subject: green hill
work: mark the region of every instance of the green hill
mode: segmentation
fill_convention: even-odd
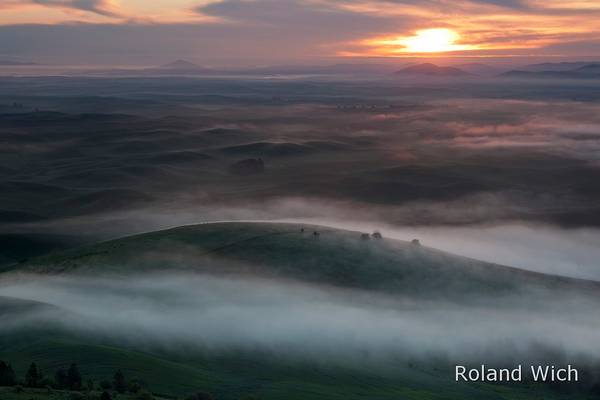
[[[358,232],[309,225],[241,222],[193,225],[128,237],[46,255],[4,268],[6,280],[15,272],[58,275],[142,274],[155,271],[191,271],[273,277],[415,298],[437,298],[467,301],[477,298],[509,295],[532,289],[586,292],[591,293],[599,287],[595,283],[540,274],[469,259],[411,243],[389,239],[365,238]],[[207,354],[195,353],[183,354],[78,334],[50,324],[0,330],[0,359],[10,361],[21,377],[31,361],[35,361],[51,376],[58,367],[76,362],[84,375],[98,382],[110,378],[116,369],[122,369],[127,377],[139,379],[156,394],[181,396],[198,391],[212,392],[219,399],[241,399],[250,394],[260,399],[388,400],[397,399],[585,399],[588,393],[572,392],[567,395],[544,386],[518,385],[457,384],[445,363],[438,368],[399,361],[384,372],[289,360],[259,351],[229,351]],[[53,312],[65,312],[48,305],[5,297],[0,299],[0,316],[14,316],[33,310],[50,311],[48,320],[53,321]],[[21,395],[12,394],[7,399],[21,400]],[[44,398],[41,392],[29,398]]]
[[[203,272],[254,274],[287,278],[322,284],[431,298],[447,297],[455,299],[467,299],[472,295],[479,296],[483,293],[487,296],[511,295],[520,290],[559,290],[563,293],[573,290],[579,294],[596,292],[600,287],[597,283],[542,274],[479,261],[447,253],[423,246],[392,239],[360,238],[362,233],[325,227],[294,224],[236,222],[232,223],[215,223],[187,226],[128,237],[43,256],[26,262],[5,267],[4,272],[17,271],[50,274],[81,273],[135,273],[158,270],[189,270]]]
[[[385,374],[367,370],[361,371],[289,361],[263,354],[229,352],[223,355],[185,357],[139,349],[108,343],[53,328],[43,328],[38,326],[22,331],[2,331],[0,345],[0,359],[11,361],[19,377],[23,377],[29,364],[34,361],[50,378],[59,367],[66,367],[75,361],[85,379],[93,379],[95,383],[110,379],[117,369],[121,369],[129,379],[136,379],[159,397],[183,396],[200,391],[212,393],[217,399],[232,400],[250,398],[270,400],[282,399],[299,400],[313,399],[336,400],[368,399],[373,400],[452,400],[461,399],[484,400],[533,399],[589,399],[586,393],[572,392],[565,394],[543,386],[527,384],[506,386],[486,384],[463,384],[452,381],[450,371],[407,364],[397,365]],[[26,389],[24,393],[16,393],[10,388],[0,388],[0,400],[73,399],[69,392]],[[3,308],[29,306],[15,299],[1,298],[0,304]],[[129,399],[120,395],[119,399]]]

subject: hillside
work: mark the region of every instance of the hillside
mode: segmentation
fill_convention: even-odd
[[[488,299],[534,289],[550,291],[576,289],[581,293],[598,288],[593,283],[550,276],[482,262],[446,253],[421,245],[385,238],[365,237],[359,232],[320,226],[282,223],[231,222],[193,225],[128,237],[53,253],[8,267],[0,277],[8,286],[13,272],[24,272],[65,277],[75,273],[94,278],[102,273],[131,274],[137,278],[154,271],[187,271],[274,277],[348,289],[359,289],[365,293],[379,292],[395,296],[409,296],[426,300],[441,298],[472,302],[476,299]],[[44,320],[4,329],[0,337],[0,359],[9,361],[20,377],[33,360],[51,376],[57,368],[76,361],[84,376],[98,382],[108,379],[116,369],[122,369],[127,376],[139,380],[155,393],[181,396],[201,390],[215,394],[218,399],[235,400],[251,394],[260,399],[426,399],[525,399],[542,394],[548,399],[561,399],[561,394],[548,388],[526,384],[509,386],[455,384],[448,363],[440,362],[434,367],[429,363],[394,359],[382,370],[288,358],[279,353],[258,348],[235,348],[207,351],[190,348],[174,351],[171,344],[165,347],[109,335],[95,322],[70,313],[71,324],[85,329],[68,329],[59,323],[66,310],[46,304],[6,297],[0,297],[0,316],[25,316],[38,312],[43,314]],[[60,399],[61,393],[36,393],[34,398]],[[571,399],[585,398],[582,391],[570,395]],[[130,294],[141,301],[144,293]],[[23,397],[7,391],[16,400]]]
[[[246,352],[228,352],[220,354],[184,354],[145,349],[141,350],[122,344],[108,342],[52,328],[35,327],[19,331],[3,331],[0,343],[0,359],[10,361],[21,378],[32,361],[38,365],[46,376],[52,377],[56,369],[76,362],[85,380],[92,379],[97,386],[100,381],[110,380],[115,370],[121,369],[127,378],[137,380],[154,393],[156,397],[178,398],[200,391],[213,394],[216,399],[229,400],[255,399],[272,400],[282,399],[299,400],[354,400],[367,399],[390,400],[402,399],[417,400],[471,399],[476,400],[502,400],[538,398],[542,393],[545,399],[563,399],[562,394],[549,388],[529,384],[508,386],[485,384],[455,384],[447,367],[433,368],[398,362],[384,373],[376,370],[361,370],[290,361],[270,354]],[[71,392],[26,389],[21,393],[15,393],[14,388],[0,388],[0,398],[8,400],[72,399]],[[569,399],[587,399],[585,394],[571,393]],[[14,300],[0,299],[1,305]],[[129,395],[120,395],[118,399],[128,399]]]
[[[23,376],[29,364],[33,361],[40,366],[46,375],[51,377],[57,368],[76,362],[84,377],[92,379],[96,382],[110,379],[115,370],[122,369],[127,377],[138,380],[155,393],[180,396],[202,391],[213,393],[220,399],[241,399],[248,395],[253,395],[260,399],[360,399],[365,397],[391,400],[403,396],[414,399],[443,398],[434,393],[439,389],[459,397],[466,395],[474,399],[488,399],[485,389],[462,386],[454,387],[445,374],[399,365],[384,376],[366,371],[360,373],[354,369],[335,368],[286,361],[266,354],[233,352],[217,355],[189,355],[137,349],[64,331],[58,328],[41,327],[31,327],[26,330],[3,331],[0,343],[0,359],[11,361],[18,376]],[[27,389],[28,399],[63,399],[66,393],[55,391],[50,392]],[[0,298],[0,310],[15,306],[14,313],[23,311],[21,302],[15,299]],[[14,393],[10,388],[0,389],[0,399],[22,399],[24,395]]]
[[[13,271],[56,274],[61,273],[126,273],[163,270],[191,270],[201,272],[258,274],[342,287],[381,291],[392,294],[464,299],[483,294],[487,297],[513,294],[519,291],[542,290],[560,290],[564,293],[570,290],[595,292],[600,286],[591,282],[546,275],[488,263],[450,254],[427,247],[387,238],[363,240],[360,232],[342,230],[326,227],[295,224],[231,222],[193,225],[128,237],[47,255],[4,268],[5,272]]]
[[[16,390],[10,387],[0,387],[0,398],[3,400],[68,400],[79,399],[81,400],[91,398],[100,399],[101,391],[93,391],[88,394],[94,397],[86,397],[78,392],[74,392],[61,390],[35,389],[20,389]],[[124,394],[119,397],[120,400],[135,400],[139,397],[135,395],[129,394]],[[163,398],[155,396],[155,400],[160,400]]]

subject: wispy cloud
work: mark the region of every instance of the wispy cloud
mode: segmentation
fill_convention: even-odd
[[[457,38],[446,55],[466,56],[555,55],[591,55],[589,43],[600,42],[600,29],[597,25],[600,9],[598,1],[578,0],[456,0],[157,0],[152,2],[105,0],[7,0],[0,3],[0,25],[16,26],[26,24],[56,25],[65,31],[75,22],[109,26],[97,28],[110,37],[114,25],[122,25],[124,30],[143,30],[139,37],[143,38],[161,35],[164,40],[177,42],[188,51],[217,58],[247,58],[243,53],[255,51],[257,59],[269,60],[260,52],[267,51],[288,60],[343,56],[406,56],[408,52],[400,45],[420,31],[430,29],[446,29],[456,33]],[[121,46],[118,39],[108,38],[103,43],[116,49]],[[30,36],[42,42],[46,39],[32,29]],[[89,48],[98,37],[91,35],[79,38],[89,40]],[[72,51],[86,57],[79,48]],[[205,36],[212,39],[203,45]],[[144,43],[139,43],[137,48],[145,47]]]
[[[108,0],[31,0],[32,3],[50,7],[55,7],[72,9],[90,12],[106,16],[114,17],[119,15],[116,8],[115,4]]]
[[[60,9],[68,13],[74,11],[91,13],[107,17],[121,17],[118,4],[112,0],[7,0],[0,3],[0,12],[5,12],[11,10],[21,10],[38,6],[39,7]],[[41,20],[38,22],[42,23],[45,21]]]

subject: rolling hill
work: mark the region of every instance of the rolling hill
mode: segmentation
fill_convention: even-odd
[[[144,271],[179,270],[218,273],[249,273],[349,288],[380,291],[390,294],[466,300],[473,296],[504,296],[531,290],[553,290],[585,292],[595,295],[600,285],[592,282],[547,275],[484,262],[393,239],[360,238],[362,233],[319,226],[279,223],[258,223],[228,222],[193,225],[128,237],[47,255],[4,267],[5,272],[14,271],[49,274],[82,273],[139,273]]]
[[[92,277],[108,274],[131,274],[141,276],[154,271],[186,271],[283,279],[343,289],[357,289],[361,292],[426,300],[439,299],[473,303],[477,299],[494,299],[530,291],[567,292],[571,290],[595,296],[599,286],[595,283],[546,275],[478,261],[446,253],[417,244],[321,226],[283,223],[226,222],[186,226],[128,237],[49,254],[5,267],[0,278],[4,285],[19,272],[58,276],[82,275]],[[174,352],[164,348],[153,348],[102,336],[94,337],[49,323],[3,330],[0,334],[0,358],[11,362],[21,376],[30,362],[35,361],[50,374],[58,367],[77,361],[83,374],[97,381],[108,378],[120,367],[128,377],[134,377],[145,383],[154,393],[181,396],[201,390],[213,393],[220,399],[240,399],[250,395],[263,399],[452,399],[525,399],[534,398],[559,399],[567,397],[549,387],[528,384],[505,386],[482,384],[456,384],[446,364],[435,367],[398,360],[384,372],[291,360],[265,351]],[[33,309],[47,312],[47,321],[56,321],[65,311],[52,306],[3,296],[0,300],[0,315],[18,315]],[[587,391],[569,393],[569,399],[587,398]],[[96,330],[90,321],[82,321],[89,331]]]
[[[547,387],[529,384],[508,386],[485,384],[458,384],[451,379],[451,373],[443,368],[426,368],[412,364],[400,363],[386,372],[363,370],[289,361],[269,354],[246,352],[230,352],[219,355],[191,355],[185,356],[146,349],[137,349],[127,345],[88,337],[56,328],[35,326],[22,330],[2,331],[0,345],[0,359],[9,361],[21,378],[32,361],[38,365],[46,376],[52,376],[57,369],[76,362],[84,378],[99,382],[110,379],[117,369],[121,369],[127,378],[137,380],[159,397],[176,398],[200,391],[211,393],[218,399],[228,400],[257,399],[279,399],[304,400],[309,399],[338,400],[370,399],[385,400],[407,399],[412,400],[449,400],[453,399],[498,400],[543,398],[552,400],[567,399],[564,395]],[[9,388],[0,388],[0,398],[13,400],[48,399],[73,399],[70,392],[27,389],[23,394],[16,394]],[[48,307],[42,304],[33,304],[13,299],[0,298],[0,310],[12,308],[15,313],[23,312],[23,307]],[[568,399],[589,399],[585,393],[569,393]],[[118,398],[127,399],[127,394]]]

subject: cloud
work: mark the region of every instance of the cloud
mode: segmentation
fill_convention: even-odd
[[[401,21],[393,21],[389,18],[386,18],[353,12],[349,10],[341,8],[330,2],[310,2],[299,0],[223,0],[195,8],[200,13],[241,23],[271,25],[276,27],[280,33],[289,38],[291,30],[298,35],[297,39],[306,36],[310,37],[316,34],[327,33],[331,36],[321,38],[331,42],[337,42],[353,37],[357,37],[373,31],[381,31],[395,27],[405,25],[410,18],[406,18]]]
[[[0,4],[0,9],[9,10],[13,9],[18,10],[28,6],[37,6],[61,9],[68,11],[79,11],[91,13],[106,17],[120,17],[121,15],[116,4],[111,0],[9,0]]]
[[[372,45],[380,40],[390,40],[412,35],[417,29],[448,28],[460,33],[460,45],[469,45],[471,50],[451,53],[456,56],[485,55],[505,56],[540,54],[581,54],[598,53],[596,46],[588,44],[599,41],[600,36],[595,21],[600,9],[590,2],[542,2],[531,0],[343,0],[207,0],[198,5],[186,0],[169,2],[158,0],[150,5],[128,4],[118,5],[109,0],[10,0],[0,5],[6,12],[0,16],[0,25],[17,25],[26,23],[59,25],[67,36],[77,36],[78,41],[88,40],[85,47],[70,47],[69,56],[82,62],[93,63],[99,52],[85,50],[94,47],[98,38],[90,31],[72,29],[68,25],[73,21],[98,24],[96,29],[104,31],[102,54],[109,55],[111,46],[116,56],[122,51],[124,34],[113,35],[113,25],[118,25],[137,41],[127,38],[129,54],[140,57],[181,48],[182,53],[174,56],[182,57],[187,53],[197,53],[214,60],[228,58],[230,63],[242,59],[268,62],[293,62],[340,56],[397,56],[397,49]],[[27,37],[43,44],[41,48],[49,51],[66,52],[45,38],[42,31],[29,25]],[[20,44],[22,53],[28,51],[28,40]],[[169,42],[165,49],[161,42]],[[18,56],[14,51],[6,55]]]
[[[520,0],[475,0],[474,3],[487,4],[493,5],[501,7],[520,9],[524,9],[529,7],[526,1]]]
[[[197,18],[212,17],[211,23],[145,23],[139,20],[126,23],[94,24],[17,25],[0,27],[1,35],[0,42],[6,42],[5,51],[28,58],[50,62],[121,63],[143,63],[162,64],[173,58],[202,58],[201,63],[219,63],[226,59],[229,64],[242,59],[249,63],[283,63],[309,59],[330,58],[334,56],[336,46],[371,34],[406,28],[411,23],[409,17],[401,20],[357,13],[328,6],[312,7],[300,1],[256,1],[251,3],[243,1],[229,0],[196,8]],[[88,9],[105,10],[101,3],[86,4]],[[65,3],[52,1],[51,6],[56,7]]]
[[[119,15],[114,9],[114,5],[108,0],[31,0],[32,3],[50,7],[68,8],[95,13],[105,16],[109,16],[113,17]]]
[[[68,330],[89,335],[91,344],[97,337],[141,350],[158,349],[169,354],[219,354],[236,350],[266,353],[287,359],[364,370],[367,365],[372,373],[396,373],[399,362],[416,361],[422,365],[442,359],[465,362],[506,363],[540,359],[558,362],[563,354],[583,366],[583,361],[600,359],[595,334],[600,327],[596,319],[590,318],[597,308],[597,300],[563,294],[533,293],[512,298],[498,298],[492,303],[458,304],[410,299],[400,296],[389,297],[355,290],[345,290],[244,276],[227,276],[160,274],[156,275],[107,277],[59,277],[23,276],[21,280],[2,282],[0,295],[42,302],[56,307],[24,313],[0,328],[0,333],[36,326],[53,327],[57,325]]]

